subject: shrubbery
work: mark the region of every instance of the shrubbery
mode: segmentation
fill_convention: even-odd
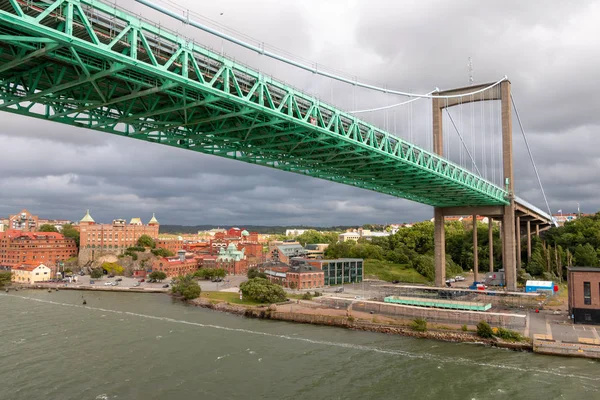
[[[488,339],[493,337],[493,331],[491,327],[488,323],[484,321],[480,321],[477,325],[477,334],[479,337]]]
[[[241,284],[240,286],[243,296],[260,303],[276,303],[285,301],[287,297],[285,292],[282,287],[262,278],[253,278]]]
[[[156,248],[151,250],[152,254],[159,257],[170,257],[174,256],[174,253],[170,250],[163,248]]]
[[[427,331],[427,322],[425,319],[421,318],[416,318],[418,319],[413,320],[411,324],[411,328],[416,331],[420,332],[424,332]]]
[[[177,282],[172,286],[172,292],[175,294],[183,297],[187,300],[198,298],[201,294],[201,289],[197,282],[194,279],[193,275],[189,274],[185,276],[181,276],[177,278]]]

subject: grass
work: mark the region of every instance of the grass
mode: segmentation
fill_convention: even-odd
[[[226,302],[234,304],[245,305],[258,305],[262,304],[251,300],[240,300],[239,293],[229,292],[207,292],[203,291],[201,294],[201,298],[207,299],[213,302]]]
[[[414,269],[405,264],[397,264],[390,262],[370,259],[366,259],[364,263],[365,272],[365,276],[372,276],[382,280],[390,282],[396,280],[401,282],[416,283],[428,283],[428,280]]]

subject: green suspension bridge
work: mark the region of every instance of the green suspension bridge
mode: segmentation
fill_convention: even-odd
[[[509,191],[440,156],[416,146],[300,91],[213,52],[187,39],[153,25],[115,6],[95,0],[0,0],[0,111],[18,114],[219,156],[346,184],[438,207],[475,206],[506,206],[510,202]],[[522,207],[536,214],[540,220],[550,221],[550,215],[518,199]]]

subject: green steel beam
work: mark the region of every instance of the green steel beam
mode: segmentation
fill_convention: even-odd
[[[150,24],[111,5],[94,0],[42,0],[35,3],[22,0],[10,0],[0,5],[0,110],[30,116],[238,160],[329,180],[437,206],[464,205],[507,205],[506,193],[503,189],[436,155],[426,151],[284,84],[218,55],[160,27]]]

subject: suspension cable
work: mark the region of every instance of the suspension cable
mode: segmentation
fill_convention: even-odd
[[[399,103],[394,104],[375,108],[359,110],[351,111],[347,112],[350,114],[354,114],[372,112],[377,111],[384,110],[405,105],[409,104],[418,100],[422,99],[424,97],[418,97],[410,100]],[[434,93],[439,92],[438,88],[435,89],[427,93],[426,95],[430,95]]]
[[[198,22],[190,19],[189,17],[180,15],[166,8],[146,0],[135,0],[135,1],[182,22],[238,45],[247,49],[307,71],[316,74],[360,87],[381,92],[408,97],[431,98],[458,98],[483,92],[490,89],[504,81],[509,79],[505,76],[498,81],[484,88],[468,93],[454,95],[436,96],[429,94],[418,94],[388,89],[383,87],[368,84],[347,78],[320,70],[313,66],[294,61],[288,58],[264,49],[264,47],[256,46]]]
[[[552,213],[541,181],[531,150],[524,130],[514,98],[511,92],[511,100],[517,119],[519,125],[526,145],[527,150],[529,154],[536,176],[541,189],[542,194],[547,208],[551,217]]]
[[[447,114],[459,137],[462,144],[470,158],[475,169],[477,173],[480,177],[482,176],[478,168],[472,155],[464,141],[462,136],[450,113],[447,108],[443,108],[447,113]]]

